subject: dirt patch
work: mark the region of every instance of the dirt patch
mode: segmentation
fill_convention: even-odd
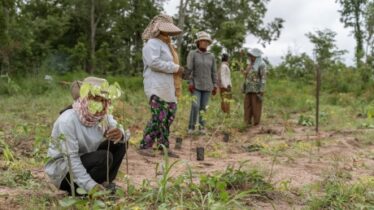
[[[247,161],[247,165],[263,169],[266,177],[277,189],[283,184],[287,183],[289,191],[272,196],[270,200],[251,200],[247,203],[257,209],[303,209],[305,201],[298,195],[298,191],[307,185],[322,181],[331,170],[342,170],[350,175],[351,180],[356,180],[360,177],[373,174],[371,170],[374,166],[373,157],[366,154],[373,150],[374,146],[363,146],[355,138],[356,133],[352,131],[346,132],[322,132],[317,135],[312,133],[313,128],[295,127],[293,135],[287,136],[281,124],[273,126],[251,128],[244,132],[231,135],[229,142],[223,142],[223,134],[217,133],[213,136],[204,135],[184,138],[181,150],[173,150],[180,155],[180,159],[170,158],[170,162],[179,161],[171,172],[171,176],[177,176],[187,172],[189,166],[192,169],[196,182],[199,174],[211,174],[218,171],[223,171],[229,166],[238,167],[241,162]],[[264,135],[271,136],[272,141],[284,141],[291,145],[297,142],[307,142],[317,140],[323,141],[319,148],[315,148],[309,153],[295,157],[290,161],[289,157],[282,155],[276,157],[256,151],[248,152],[243,146],[253,142],[253,138]],[[121,169],[121,174],[127,175],[132,183],[138,186],[146,179],[156,185],[160,172],[156,166],[162,164],[164,156],[160,153],[155,157],[145,157],[138,154],[134,145],[128,151],[128,167],[124,159]],[[13,209],[21,208],[14,197],[36,195],[54,197],[64,196],[61,191],[56,190],[54,186],[46,185],[46,192],[38,192],[17,188],[0,187],[0,206]],[[34,178],[43,182],[47,180],[42,168],[30,170]],[[205,146],[205,161],[196,161],[196,150],[197,146]],[[16,146],[17,151],[24,150],[30,152],[33,147],[29,140]],[[171,143],[170,148],[174,149],[175,137],[171,137]],[[125,182],[117,181],[120,186],[125,188]],[[20,153],[26,157],[29,153]],[[324,142],[325,138],[329,140]]]

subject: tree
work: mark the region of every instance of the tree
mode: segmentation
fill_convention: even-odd
[[[245,40],[246,35],[251,34],[259,38],[260,42],[264,45],[278,38],[280,34],[280,31],[283,26],[284,19],[276,18],[271,22],[265,25],[264,18],[267,11],[266,4],[269,0],[243,0],[239,1],[235,0],[204,0],[201,7],[204,8],[201,25],[209,28],[214,37],[228,50],[232,50],[241,47]],[[228,41],[233,34],[235,34],[234,39],[237,41]],[[233,30],[232,34],[229,30]]]
[[[282,62],[277,68],[277,73],[280,73],[289,78],[296,79],[298,80],[303,79],[306,81],[311,81],[314,74],[315,67],[314,61],[305,53],[299,54],[301,55],[295,54],[294,54],[290,51],[288,51],[286,55],[282,58]]]
[[[10,17],[13,13],[14,14],[15,1],[13,0],[4,0],[0,2],[0,29],[1,27],[0,36],[0,74],[5,73],[9,73],[10,58],[11,50],[12,52],[11,41],[9,34],[10,22]]]
[[[367,34],[366,41],[367,45],[366,50],[366,63],[374,68],[374,1],[372,1],[368,4],[365,18],[365,23]]]
[[[184,31],[185,25],[185,21],[187,9],[187,7],[189,4],[189,0],[180,0],[178,16],[178,24],[177,24],[179,28],[183,31]],[[177,45],[178,53],[181,57],[181,49],[182,45],[183,33],[177,37]]]
[[[162,0],[113,0],[109,1],[87,0],[30,0],[26,1],[17,1],[13,10],[18,12],[11,13],[11,26],[7,27],[1,25],[1,29],[8,28],[8,30],[0,30],[0,38],[7,31],[9,31],[10,45],[3,44],[5,39],[1,38],[0,57],[0,65],[4,68],[2,52],[10,52],[5,46],[16,46],[11,52],[13,60],[11,67],[20,73],[29,72],[37,73],[42,69],[46,71],[62,71],[85,70],[91,73],[99,74],[107,72],[113,73],[136,74],[142,71],[141,49],[143,44],[141,36],[144,29],[152,18],[160,12]],[[4,16],[0,15],[0,24],[4,24]],[[2,6],[3,0],[0,4]]]
[[[306,35],[309,39],[314,45],[314,51],[317,63],[319,64],[322,69],[326,69],[327,68],[332,64],[337,63],[335,62],[340,61],[342,55],[343,55],[347,52],[343,50],[338,50],[338,49],[335,43],[336,41],[335,39],[336,33],[328,29],[326,29],[322,31],[318,30],[314,33],[309,32]]]
[[[241,48],[247,35],[251,34],[258,38],[263,45],[271,42],[279,37],[281,28],[283,27],[283,20],[279,18],[274,19],[271,23],[264,24],[264,18],[267,10],[266,7],[267,0],[243,0],[239,1],[235,0],[190,0],[186,6],[185,19],[185,32],[183,36],[183,40],[181,50],[182,57],[186,56],[186,54],[193,45],[194,36],[197,31],[204,30],[211,34],[215,41],[214,45],[212,47],[217,52],[221,51],[221,48],[225,48],[226,51],[232,55]],[[183,18],[180,13],[178,16],[178,20]]]
[[[360,67],[362,63],[362,59],[364,55],[364,41],[363,22],[365,11],[366,5],[367,7],[368,0],[336,0],[336,2],[339,2],[342,8],[339,11],[341,15],[340,21],[343,23],[345,27],[353,28],[354,38],[355,36],[356,42],[356,51],[355,49],[356,65],[358,67]]]

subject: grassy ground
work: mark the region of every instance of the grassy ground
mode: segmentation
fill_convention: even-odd
[[[374,181],[373,177],[374,155],[373,139],[374,135],[374,107],[371,94],[339,93],[324,90],[321,97],[321,131],[318,135],[314,133],[315,113],[314,87],[310,84],[273,78],[269,79],[265,98],[262,125],[258,128],[246,128],[243,124],[243,106],[240,86],[242,78],[234,72],[234,86],[231,116],[225,116],[220,110],[220,97],[213,97],[204,116],[207,120],[208,135],[187,137],[186,131],[191,100],[187,93],[179,100],[177,118],[173,125],[171,139],[174,144],[174,137],[182,137],[186,143],[180,152],[181,160],[174,164],[175,159],[169,160],[161,156],[149,159],[138,156],[134,151],[141,138],[144,126],[149,118],[147,102],[143,92],[141,78],[112,77],[109,81],[118,81],[124,89],[124,94],[120,101],[115,104],[116,109],[114,113],[118,120],[132,132],[131,146],[129,153],[129,175],[123,163],[117,182],[123,188],[117,192],[116,200],[106,199],[106,195],[94,194],[85,199],[75,199],[67,197],[48,183],[43,171],[51,128],[61,109],[71,103],[68,85],[60,81],[70,81],[74,78],[82,79],[84,74],[59,76],[50,84],[37,77],[12,81],[0,80],[0,146],[2,155],[0,159],[0,209],[58,209],[71,205],[78,209],[88,208],[133,209],[374,209]],[[206,160],[202,162],[195,161],[194,150],[198,146],[204,146],[206,150]],[[230,132],[230,142],[226,143],[222,141],[222,132]]]

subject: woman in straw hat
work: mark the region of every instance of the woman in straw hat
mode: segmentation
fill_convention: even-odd
[[[261,117],[262,109],[263,95],[265,90],[266,78],[266,74],[265,63],[263,62],[261,50],[255,48],[250,50],[248,54],[250,61],[250,63],[245,71],[244,70],[245,81],[243,85],[243,90],[242,90],[245,95],[244,104],[244,118],[246,125],[252,125],[256,126],[259,125]]]
[[[162,149],[161,144],[169,149],[169,129],[175,117],[177,106],[177,96],[179,96],[180,87],[181,83],[177,81],[183,72],[183,68],[179,64],[179,58],[171,42],[171,37],[180,34],[181,30],[173,24],[173,19],[169,16],[161,14],[162,15],[155,16],[145,30],[142,37],[146,42],[143,48],[143,56],[144,70],[143,74],[144,80],[144,89],[150,105],[152,116],[145,129],[142,141],[140,143],[140,148],[138,151],[141,155],[154,157],[153,144],[157,143],[158,149]],[[168,155],[172,157],[179,157],[175,153],[168,149]]]
[[[188,56],[187,61],[187,68],[190,73],[189,88],[190,93],[197,99],[192,103],[189,122],[188,133],[190,134],[194,132],[197,121],[199,115],[199,125],[200,131],[204,132],[205,122],[203,118],[199,113],[206,110],[207,105],[211,94],[215,95],[217,87],[216,86],[216,64],[215,59],[213,54],[207,51],[208,46],[213,42],[209,34],[203,31],[197,33],[197,38],[195,42],[197,46],[197,50],[191,51]]]
[[[92,93],[91,90],[87,95],[82,97],[77,93],[78,97],[72,105],[72,109],[68,109],[63,112],[54,123],[52,134],[52,139],[48,151],[48,156],[50,159],[46,165],[45,172],[49,176],[56,187],[69,193],[73,194],[70,177],[72,176],[75,190],[79,187],[88,192],[94,188],[115,190],[115,186],[113,182],[116,176],[126,151],[126,144],[130,134],[125,133],[123,129],[118,127],[117,123],[108,112],[109,106],[111,102],[106,91]],[[89,77],[83,80],[83,84],[89,84],[90,86],[99,88],[107,80],[94,77]],[[90,104],[100,104],[98,109],[94,111],[90,108]],[[110,149],[107,152],[108,144]]]

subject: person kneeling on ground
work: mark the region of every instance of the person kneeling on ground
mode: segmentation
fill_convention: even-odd
[[[112,115],[108,114],[108,110],[111,103],[107,91],[100,88],[103,83],[108,82],[104,79],[93,77],[88,77],[83,81],[83,85],[88,82],[88,86],[93,87],[86,96],[81,95],[73,104],[73,109],[69,109],[63,112],[58,118],[54,124],[51,136],[52,138],[48,151],[48,157],[51,159],[46,163],[45,171],[55,186],[60,189],[68,192],[71,196],[72,192],[70,181],[70,171],[72,174],[75,190],[79,187],[88,192],[94,188],[102,190],[107,189],[114,191],[115,187],[113,181],[116,177],[118,171],[126,151],[129,134],[124,132],[124,130],[118,126]],[[109,174],[106,173],[109,167]],[[91,91],[94,89],[101,91]],[[95,109],[91,107],[100,107]],[[109,147],[109,154],[107,150]]]

